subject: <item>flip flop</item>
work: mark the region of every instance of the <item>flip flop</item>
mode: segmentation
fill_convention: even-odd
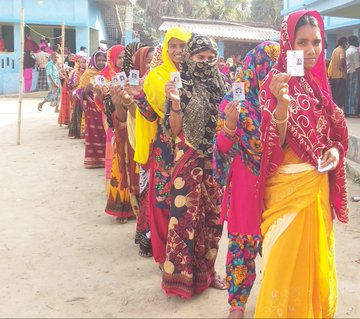
[[[154,256],[153,255],[150,251],[139,250],[139,255],[142,257],[146,257],[144,258],[150,257]]]
[[[127,218],[123,218],[117,217],[116,219],[118,223],[122,224],[126,224],[128,220]]]
[[[213,280],[210,286],[216,289],[223,290],[227,290],[226,283],[225,279],[220,276],[220,275],[216,273],[214,276]]]

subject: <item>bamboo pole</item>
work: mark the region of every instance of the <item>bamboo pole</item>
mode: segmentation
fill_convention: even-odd
[[[18,111],[17,132],[17,140],[16,145],[20,145],[21,125],[22,104],[23,92],[23,75],[24,55],[24,9],[22,6],[20,14],[20,65],[20,69],[19,90],[19,102]]]
[[[64,53],[65,45],[65,25],[63,21],[62,26],[62,30],[61,35],[62,33],[61,44],[61,55],[62,65],[63,63],[62,68],[64,68],[64,60],[65,56],[64,58],[65,51]]]

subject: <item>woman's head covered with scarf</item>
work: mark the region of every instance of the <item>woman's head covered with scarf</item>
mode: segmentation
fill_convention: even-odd
[[[163,63],[162,58],[162,44],[158,44],[155,48],[153,58],[150,64],[150,69],[152,69],[162,64]]]
[[[105,53],[101,51],[97,51],[91,56],[89,64],[89,68],[92,68],[97,70],[100,71],[105,67],[103,66],[102,68],[99,64],[98,66],[98,61],[97,61],[99,57],[101,57],[106,60],[107,58],[106,53]]]
[[[186,43],[189,39],[191,35],[188,31],[180,27],[176,27],[168,30],[165,35],[162,52],[162,59],[163,63],[151,70],[146,77],[144,83],[143,88],[147,101],[160,118],[164,118],[165,99],[166,101],[165,90],[165,85],[170,79],[170,72],[177,72],[178,70],[168,53],[169,41],[174,38]],[[157,121],[153,122],[148,122],[137,109],[136,118],[136,140],[135,161],[142,163],[146,163],[148,159],[150,144],[155,140],[157,129]]]
[[[147,46],[139,49],[138,49],[134,55],[134,69],[139,70],[140,76],[140,78],[144,77],[147,72],[148,72],[150,68],[150,64],[152,60],[154,49],[155,48]]]
[[[225,85],[222,76],[217,67],[217,57],[218,55],[216,43],[209,37],[198,35],[193,35],[188,42],[184,50],[181,65],[181,79],[183,88],[179,89],[180,99],[180,104],[184,114],[183,121],[183,129],[186,139],[197,149],[201,151],[205,154],[212,154],[212,141],[216,130],[218,110],[219,105],[225,93]]]
[[[75,65],[75,69],[80,69],[85,70],[87,67],[87,61],[86,57],[85,57],[81,55],[75,55],[74,59]]]
[[[101,61],[101,64],[98,63],[99,59],[107,61],[106,60],[106,53],[105,53],[101,51],[96,51],[92,56],[90,60],[89,66],[88,68],[81,77],[78,89],[83,89],[93,80],[94,76],[99,75],[102,69],[104,68],[105,64],[104,65]]]
[[[111,81],[112,77],[117,73],[118,73],[123,70],[122,69],[123,65],[124,54],[125,53],[121,54],[124,50],[125,47],[121,45],[113,45],[107,52],[107,63],[106,67],[102,70],[100,74],[104,76],[107,81]]]
[[[288,83],[288,94],[290,98],[288,109],[288,117],[285,143],[304,161],[316,167],[319,160],[326,151],[333,147],[338,148],[340,155],[340,160],[336,169],[329,172],[330,188],[330,201],[339,220],[344,222],[348,220],[347,196],[344,160],[348,145],[348,133],[343,113],[332,100],[326,73],[326,65],[324,55],[324,26],[320,14],[316,11],[301,10],[289,14],[284,20],[281,27],[279,59],[263,83],[262,89],[260,93],[260,102],[262,109],[262,118],[260,127],[263,149],[261,168],[262,181],[259,185],[263,188],[265,184],[265,178],[274,172],[283,160],[283,150],[280,144],[280,138],[277,132],[276,125],[272,119],[272,115],[277,105],[277,100],[271,93],[270,84],[275,74],[286,73],[287,65],[286,52],[304,44],[304,55],[305,75],[301,77],[292,76]],[[321,38],[319,43],[300,40],[294,43],[298,33],[303,32],[305,26],[313,27],[315,32],[319,32]],[[310,63],[318,55],[317,61]]]
[[[146,46],[145,44],[138,42],[130,42],[125,48],[125,54],[124,58],[123,69],[128,77],[131,69],[134,69],[134,63],[133,59],[136,52],[141,48]]]
[[[271,41],[266,41],[259,44],[253,49],[247,53],[241,63],[236,82],[244,82],[245,94],[245,100],[239,102],[239,116],[236,127],[236,140],[231,150],[231,156],[229,156],[217,151],[215,146],[216,171],[217,177],[223,186],[228,173],[229,167],[236,152],[240,153],[244,164],[253,174],[260,175],[261,150],[262,152],[259,130],[261,117],[259,99],[259,92],[264,79],[276,62],[278,58],[280,49],[278,43]],[[226,119],[226,115],[224,111],[229,102],[233,101],[232,88],[225,96],[220,105],[221,117],[220,126]]]

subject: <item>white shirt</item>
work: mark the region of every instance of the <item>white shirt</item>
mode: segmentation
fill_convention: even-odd
[[[356,68],[360,68],[360,55],[357,47],[350,45],[346,51],[346,59],[347,69],[347,73],[352,73],[356,72]]]

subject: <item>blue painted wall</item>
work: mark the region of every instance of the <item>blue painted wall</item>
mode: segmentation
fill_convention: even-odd
[[[99,35],[98,40],[107,39],[105,25],[101,12],[101,6],[93,0],[43,0],[41,5],[38,0],[8,0],[6,5],[0,5],[0,24],[9,24],[14,26],[14,52],[0,52],[0,94],[9,93],[17,93],[19,82],[20,38],[20,12],[22,5],[25,13],[25,24],[36,25],[46,25],[60,27],[63,23],[68,27],[74,28],[76,33],[76,52],[83,46],[87,47],[90,54],[90,43],[93,47],[97,47],[100,43],[91,43],[90,39],[90,28],[98,31]],[[32,90],[36,85],[37,73],[34,69],[33,76],[33,81]],[[32,32],[34,40],[38,41],[39,36],[37,36]],[[4,68],[1,67],[1,60],[4,60]],[[9,58],[10,66],[6,66]],[[12,61],[14,61],[14,68],[12,68]]]

